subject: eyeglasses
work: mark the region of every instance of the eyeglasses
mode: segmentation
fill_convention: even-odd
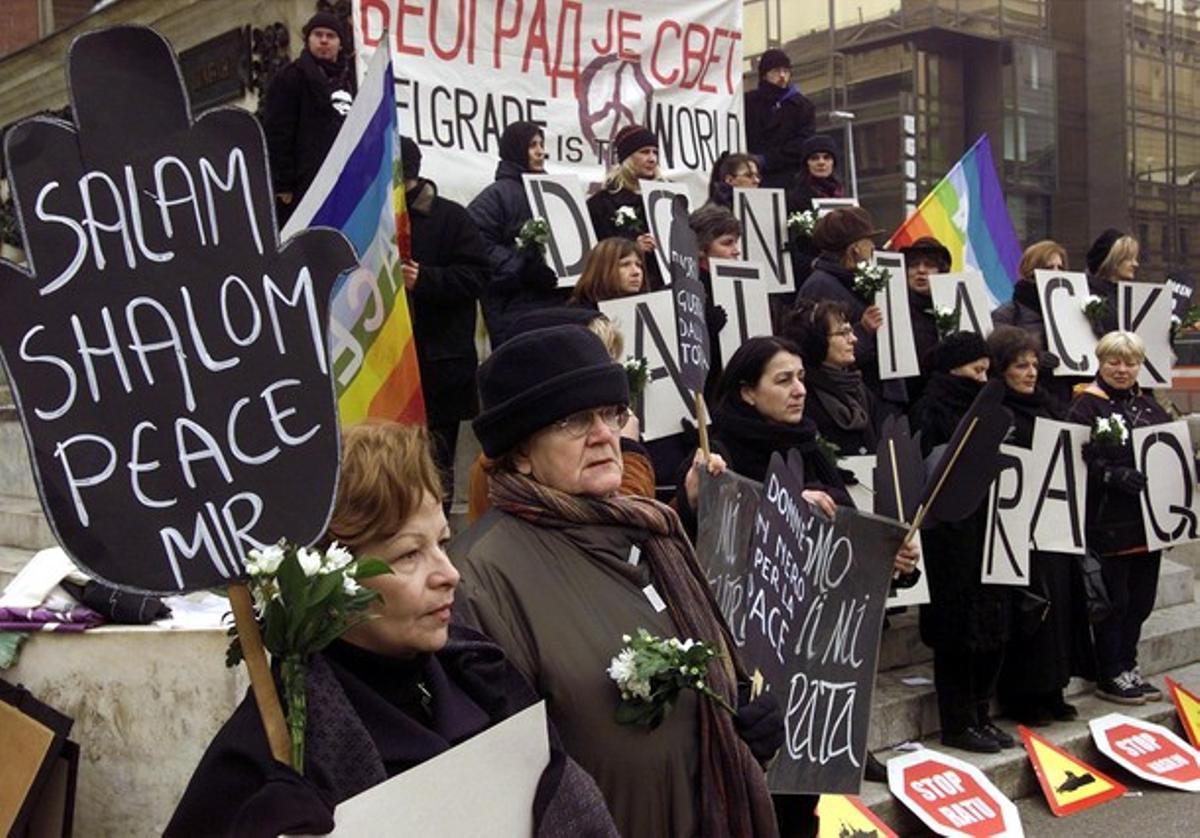
[[[571,438],[582,438],[590,431],[597,416],[608,429],[614,432],[620,431],[627,423],[630,417],[630,409],[625,406],[607,406],[602,408],[583,410],[579,411],[553,423],[552,427]]]
[[[753,180],[761,180],[761,174],[756,170],[745,170],[734,173],[733,177],[738,178],[745,178]]]
[[[847,325],[831,331],[829,335],[831,337],[838,337],[849,338],[853,333],[853,327]]]

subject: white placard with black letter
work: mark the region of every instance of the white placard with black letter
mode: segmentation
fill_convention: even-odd
[[[772,334],[767,286],[759,277],[760,265],[730,260],[709,259],[713,304],[722,307],[727,315],[726,326],[717,334],[721,358],[727,360],[750,337]]]
[[[785,194],[784,190],[757,188],[750,189],[734,188],[733,193],[733,211],[742,225],[742,251],[746,261],[761,263],[766,269],[765,277],[769,283],[769,293],[795,291],[795,282],[791,260],[785,250],[789,240]]]
[[[1198,492],[1193,451],[1186,420],[1133,429],[1132,439],[1135,467],[1147,477],[1147,488],[1139,495],[1148,549],[1155,550],[1200,539],[1200,496]]]
[[[665,284],[670,284],[672,277],[670,262],[670,244],[669,240],[673,215],[673,201],[676,196],[683,196],[688,202],[689,212],[692,205],[690,193],[685,185],[659,181],[643,182],[642,193],[643,206],[648,228],[647,232],[654,237],[656,244],[654,255],[658,263],[662,280]]]
[[[816,211],[818,220],[837,209],[849,208],[858,206],[858,201],[852,197],[845,198],[812,198],[812,206]]]
[[[952,309],[958,317],[958,331],[972,331],[986,338],[992,329],[991,311],[992,305],[984,277],[976,271],[969,271],[930,275],[929,282],[932,303],[935,309]]]
[[[920,372],[912,320],[908,300],[908,288],[904,256],[900,253],[876,251],[874,258],[875,264],[886,269],[889,275],[886,287],[875,296],[875,304],[883,313],[883,322],[877,334],[878,357],[881,379],[885,380],[918,376]]]
[[[1029,524],[1030,540],[1035,550],[1081,555],[1085,552],[1084,522],[1085,514],[1086,469],[1082,457],[1082,447],[1090,438],[1090,428],[1081,425],[1039,418],[1035,421],[1028,485],[1034,494]]]
[[[617,325],[624,337],[626,353],[632,357],[647,359],[649,378],[641,398],[635,401],[644,440],[648,441],[681,433],[681,420],[693,416],[692,399],[679,373],[674,300],[670,289],[656,292],[603,301],[599,305],[600,311]]]
[[[523,178],[526,194],[533,216],[544,219],[551,230],[546,253],[547,262],[557,275],[559,287],[573,287],[581,276],[587,256],[598,240],[586,204],[586,190],[582,181],[574,175],[546,175],[524,174]]]
[[[1086,274],[1080,272],[1039,270],[1034,271],[1044,320],[1047,345],[1044,349],[1058,358],[1060,362],[1053,372],[1057,376],[1094,376],[1098,370],[1098,363],[1094,354],[1096,338],[1083,308],[1090,295]]]
[[[981,582],[985,584],[1028,586],[1030,573],[1030,517],[1035,497],[1030,487],[1032,452],[1028,449],[1003,444],[1000,448],[1001,470],[993,482],[988,498],[988,515],[981,575]]]
[[[1146,354],[1138,376],[1138,384],[1144,388],[1166,388],[1171,386],[1173,355],[1170,344],[1171,318],[1173,314],[1174,300],[1170,290],[1166,284],[1119,282],[1118,287],[1118,328],[1138,334],[1146,346]]]

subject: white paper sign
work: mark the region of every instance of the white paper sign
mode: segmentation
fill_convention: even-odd
[[[1135,467],[1147,477],[1147,488],[1139,495],[1148,549],[1155,550],[1200,539],[1200,503],[1192,447],[1186,419],[1175,422],[1133,429],[1132,439]]]
[[[1083,308],[1090,295],[1086,275],[1081,272],[1038,270],[1034,271],[1044,319],[1047,344],[1045,349],[1061,361],[1054,371],[1055,376],[1094,376],[1098,370],[1098,362],[1094,354],[1096,338]]]
[[[1086,551],[1084,537],[1086,490],[1086,469],[1080,452],[1090,436],[1090,428],[1081,425],[1038,418],[1035,422],[1029,472],[1030,488],[1034,491],[1029,527],[1031,544],[1036,550],[1081,555]]]
[[[527,838],[533,834],[533,803],[537,785],[549,761],[545,703],[541,701],[441,754],[338,804],[334,813],[335,828],[329,835],[347,838],[391,832],[425,836],[484,835],[500,838]],[[464,805],[463,790],[469,790],[469,805]]]
[[[1145,388],[1166,388],[1172,385],[1173,354],[1170,344],[1170,332],[1174,301],[1171,290],[1164,284],[1120,282],[1118,286],[1118,325],[1120,329],[1138,334],[1146,345],[1146,357],[1139,372],[1138,384]]]
[[[771,334],[771,306],[767,298],[767,284],[757,277],[753,279],[730,279],[719,262],[744,268],[751,263],[734,261],[730,259],[709,259],[708,267],[712,282],[713,305],[724,307],[726,318],[725,327],[716,335],[723,360],[728,361],[743,343],[749,338]],[[755,274],[759,270],[755,264]]]
[[[598,241],[586,205],[586,192],[583,182],[574,175],[544,175],[524,174],[523,178],[527,197],[534,217],[544,218],[550,229],[550,239],[547,245],[547,261],[558,276],[558,287],[573,287],[582,274],[587,255]]]
[[[742,225],[742,252],[746,261],[761,263],[765,267],[770,293],[795,291],[795,283],[791,259],[784,249],[788,242],[786,201],[784,189],[733,188],[733,211]]]
[[[1164,726],[1118,713],[1111,713],[1089,721],[1088,725],[1097,748],[1124,768],[1145,780],[1183,791],[1200,792],[1200,752]]]
[[[857,207],[859,202],[853,197],[846,197],[844,198],[814,198],[811,200],[812,206],[816,211],[818,220],[837,209]]]
[[[998,838],[1020,838],[1024,835],[1017,806],[1003,794],[977,766],[930,748],[922,749],[893,757],[887,761],[888,786],[891,792],[935,834],[947,836],[994,836]]]
[[[854,455],[841,458],[837,463],[838,467],[852,471],[858,484],[846,488],[859,511],[874,512],[874,490],[873,485],[874,471],[877,460],[876,455]],[[907,588],[890,590],[885,604],[887,608],[914,606],[928,604],[930,599],[927,576],[923,571],[915,584]],[[919,530],[914,536],[913,542],[919,551],[922,549]]]
[[[645,358],[648,364],[649,380],[641,398],[635,401],[643,437],[647,441],[682,433],[682,419],[694,416],[692,399],[679,374],[674,302],[670,290],[602,301],[599,310],[614,322],[623,335],[627,354],[635,358]]]
[[[905,261],[903,254],[876,250],[873,263],[886,269],[889,275],[887,285],[876,295],[875,302],[883,314],[883,322],[877,334],[878,359],[881,379],[886,380],[920,375],[919,363],[909,303]]]
[[[987,530],[986,528],[981,577],[982,584],[1028,586],[1030,571],[1030,517],[1035,497],[1030,485],[1032,451],[1017,446],[1001,445],[1001,469],[989,491]]]
[[[665,182],[643,182],[641,194],[649,232],[656,241],[655,254],[663,284],[669,285],[671,281],[669,242],[673,215],[673,198],[681,194],[688,202],[689,214],[693,205],[689,190],[684,185]]]
[[[993,328],[990,311],[992,304],[983,275],[975,271],[969,270],[956,273],[932,274],[929,279],[932,303],[935,309],[952,309],[958,317],[958,330],[974,332],[986,338]]]

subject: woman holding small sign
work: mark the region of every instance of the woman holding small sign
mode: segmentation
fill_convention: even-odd
[[[654,237],[649,231],[641,194],[641,180],[664,180],[658,159],[659,145],[657,136],[647,128],[639,125],[629,125],[621,129],[613,140],[612,146],[618,163],[608,171],[602,188],[588,198],[587,205],[597,238],[621,237],[634,242],[646,261],[646,284],[649,291],[662,290],[664,282],[653,254],[657,245]]]
[[[1085,529],[1087,549],[1098,554],[1112,609],[1106,618],[1092,625],[1098,671],[1097,696],[1121,704],[1138,704],[1162,699],[1162,693],[1142,677],[1137,664],[1137,649],[1143,623],[1151,613],[1156,595],[1162,551],[1148,551],[1140,503],[1148,478],[1134,467],[1132,430],[1171,421],[1164,409],[1136,383],[1145,354],[1144,342],[1133,332],[1114,331],[1102,336],[1094,351],[1100,364],[1098,377],[1078,394],[1068,410],[1068,420],[1091,427],[1091,440],[1082,451],[1088,471],[1087,505]]]
[[[1008,587],[981,583],[987,512],[986,500],[966,519],[921,530],[931,602],[920,610],[920,634],[923,642],[934,651],[934,683],[938,701],[942,744],[978,753],[993,753],[1015,745],[1014,738],[991,722],[989,706],[994,696],[1010,627],[1010,596]],[[960,331],[949,334],[928,353],[930,380],[910,415],[910,426],[921,431],[922,453],[928,456],[935,447],[950,442],[959,423],[987,381],[990,362],[987,345],[977,333]]]
[[[310,660],[306,681],[308,717],[304,776],[272,759],[254,698],[248,695],[210,745],[166,830],[167,835],[234,835],[323,834],[333,829],[332,807],[449,749],[536,702],[538,697],[495,644],[473,631],[450,622],[459,574],[444,551],[450,534],[442,508],[441,489],[424,428],[382,422],[361,424],[345,429],[336,504],[325,536],[360,556],[382,559],[392,572],[361,581],[382,596],[373,606],[372,619],[357,623]],[[599,835],[616,835],[596,783],[552,739],[551,761],[539,784],[534,816],[537,835],[562,835],[564,829]]]
[[[1090,668],[1080,660],[1091,649],[1086,610],[1081,600],[1073,595],[1075,563],[1070,555],[1034,549],[1030,551],[1029,587],[1017,589],[1013,596],[1013,626],[1005,654],[997,692],[1007,716],[1026,725],[1037,726],[1077,718],[1077,710],[1063,699],[1063,691],[1073,674],[1090,674]],[[1013,426],[1006,443],[1028,449],[1032,448],[1034,426],[1038,418],[1063,421],[1065,410],[1041,386],[1039,375],[1040,342],[1032,332],[1013,326],[997,326],[987,339],[993,373],[1005,383],[1004,405],[1013,415]]]
[[[463,577],[458,603],[464,615],[497,641],[543,697],[566,750],[598,781],[622,836],[772,836],[777,832],[761,762],[769,759],[783,742],[782,716],[773,698],[738,702],[749,695],[730,636],[675,512],[650,498],[618,495],[623,473],[619,433],[629,419],[627,372],[610,358],[597,337],[577,326],[535,330],[513,338],[483,362],[478,375],[483,408],[473,428],[491,462],[490,493],[493,508],[450,545]],[[627,700],[610,677],[617,653],[641,629],[691,648],[697,640],[720,655],[697,679],[734,710],[722,709],[713,698],[685,690],[659,724],[649,729],[621,722],[617,714]]]

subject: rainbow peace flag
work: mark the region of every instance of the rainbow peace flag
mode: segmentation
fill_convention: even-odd
[[[1022,252],[1013,227],[994,165],[989,140],[985,133],[922,201],[915,212],[899,227],[885,246],[889,250],[898,250],[925,236],[932,236],[948,248],[952,258],[952,271],[960,271],[967,267],[976,269],[983,275],[990,293],[998,303],[1009,300],[1018,277],[1017,270]]]
[[[425,415],[415,343],[401,269],[402,255],[408,255],[409,226],[399,165],[399,141],[390,50],[375,50],[355,101],[319,173],[280,234],[283,240],[305,228],[318,226],[338,229],[350,240],[359,256],[360,267],[340,277],[333,293],[328,339],[342,425],[351,425],[371,416],[422,425]]]

